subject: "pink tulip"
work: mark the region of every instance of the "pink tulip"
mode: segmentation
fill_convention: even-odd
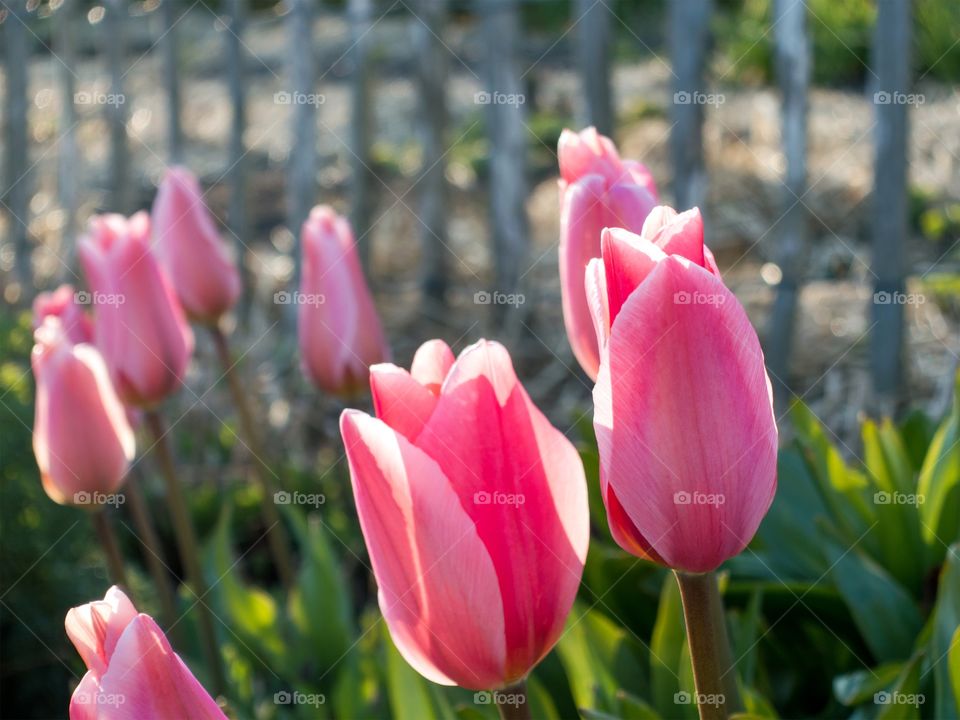
[[[169,169],[160,185],[152,208],[153,240],[155,252],[173,287],[184,309],[192,318],[205,323],[214,323],[236,303],[241,289],[239,274],[204,202],[200,186],[194,175],[183,166]]]
[[[327,392],[343,395],[354,394],[366,385],[370,365],[389,359],[389,351],[371,294],[363,276],[352,231],[347,220],[336,214],[329,206],[316,206],[302,227],[302,272],[300,292],[291,297],[298,305],[298,326],[302,369],[312,382]]]
[[[193,335],[169,283],[149,249],[150,227],[149,216],[143,211],[127,219],[119,215],[95,216],[90,222],[90,233],[79,241],[79,254],[90,288],[95,311],[95,332],[97,344],[106,359],[114,384],[122,400],[127,404],[143,407],[155,405],[178,387],[186,370],[193,347]]]
[[[226,716],[171,647],[163,632],[149,615],[139,613],[124,593],[115,586],[109,589],[104,599],[71,609],[66,616],[66,632],[89,669],[71,696],[70,720],[136,720],[178,718],[226,720]]]
[[[52,292],[45,292],[37,295],[33,304],[33,330],[38,329],[43,323],[44,319],[48,316],[58,317],[62,322],[64,331],[72,343],[93,342],[94,335],[92,318],[85,310],[88,293],[77,293],[72,285],[64,284]]]
[[[621,227],[639,232],[647,215],[656,204],[657,194],[651,173],[639,162],[621,160],[612,141],[591,127],[577,134],[564,129],[559,142],[558,153],[561,176],[560,185],[561,206],[559,266],[564,322],[574,354],[584,370],[592,379],[596,379],[600,358],[584,288],[584,273],[589,261],[600,256],[600,233],[604,227]]]
[[[33,433],[33,445],[44,489],[50,498],[61,504],[88,504],[91,494],[111,494],[120,488],[135,452],[134,436],[121,403],[110,381],[104,360],[95,347],[86,343],[74,344],[69,338],[61,318],[48,315],[35,333],[35,344],[31,359],[36,385],[35,418]]]
[[[361,526],[379,587],[379,603],[396,646],[411,666],[431,681],[475,689],[503,687],[522,678],[547,654],[559,637],[579,586],[588,543],[589,523],[584,471],[576,449],[535,407],[517,379],[507,351],[497,343],[482,341],[465,350],[457,360],[442,341],[431,341],[418,351],[410,372],[387,363],[371,367],[371,387],[377,419],[354,409],[343,412],[341,424]]]
[[[776,488],[777,431],[772,406],[772,395],[759,342],[742,306],[722,282],[710,252],[703,244],[703,224],[697,209],[678,215],[670,208],[656,208],[638,236],[621,229],[605,230],[602,237],[602,258],[591,261],[587,274],[587,289],[602,350],[602,361],[594,393],[596,430],[601,460],[601,488],[613,537],[627,551],[688,572],[708,572],[745,548],[771,504]]]

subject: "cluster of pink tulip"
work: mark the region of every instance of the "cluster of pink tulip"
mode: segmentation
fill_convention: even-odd
[[[561,636],[582,576],[590,535],[585,473],[578,452],[535,406],[515,374],[509,352],[498,343],[481,340],[456,356],[442,340],[431,340],[419,348],[409,370],[383,362],[388,352],[371,298],[362,278],[348,224],[327,208],[317,208],[303,227],[303,290],[337,302],[305,303],[298,309],[302,359],[305,374],[328,392],[352,392],[369,380],[375,415],[346,409],[340,421],[359,519],[379,588],[379,604],[395,645],[413,668],[434,682],[474,689],[518,688]],[[659,206],[652,175],[640,163],[622,160],[611,140],[592,130],[563,133],[559,145],[561,214],[560,268],[565,326],[575,355],[594,385],[594,421],[601,462],[601,492],[613,538],[625,551],[675,570],[683,593],[697,692],[720,691],[723,637],[712,608],[703,606],[703,579],[749,543],[773,499],[776,483],[777,431],[761,347],[742,306],[725,285],[705,241],[701,213]],[[58,321],[45,320],[37,335],[37,453],[48,491],[58,502],[80,487],[115,490],[132,455],[132,435],[122,403],[140,406],[155,402],[179,383],[192,343],[179,304],[193,317],[213,320],[232,305],[239,287],[202,212],[194,225],[150,251],[147,216],[100,218],[81,247],[91,286],[100,292],[124,294],[129,302],[98,314],[93,329],[116,389],[89,338],[89,321],[60,293],[39,303]],[[137,613],[122,593],[112,589],[105,600],[70,612],[67,627],[91,670],[77,691],[126,689],[145,708],[138,718],[189,707],[189,716],[221,716],[150,619]],[[166,181],[158,197],[154,225],[166,226],[199,191],[179,170]],[[147,683],[131,663],[157,661],[150,672],[164,682]],[[130,684],[110,682],[118,665]],[[85,439],[66,438],[81,427]]]

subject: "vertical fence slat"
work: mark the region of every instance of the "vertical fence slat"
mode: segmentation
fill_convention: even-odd
[[[181,107],[181,97],[178,58],[179,51],[178,32],[177,0],[162,0],[162,8],[164,24],[163,49],[164,71],[164,80],[167,93],[168,129],[168,151],[172,163],[181,162],[183,155],[183,137],[180,113]]]
[[[787,382],[797,300],[802,281],[807,217],[806,209],[800,200],[806,190],[807,172],[807,131],[808,97],[811,64],[810,45],[806,30],[806,5],[795,0],[775,0],[776,69],[782,97],[782,142],[786,159],[786,175],[782,202],[784,214],[779,224],[778,243],[774,255],[782,273],[768,325],[766,356],[778,407],[782,407],[788,398]]]
[[[127,138],[127,98],[124,91],[125,56],[126,52],[125,31],[127,8],[123,0],[106,0],[101,39],[105,49],[110,77],[110,95],[114,100],[106,102],[104,108],[109,130],[110,145],[109,188],[109,209],[114,212],[125,213],[130,210],[130,165]]]
[[[672,120],[674,124],[670,138],[671,153],[674,176],[673,185],[676,208],[682,211],[697,205],[703,212],[706,193],[706,176],[703,152],[703,137],[704,105],[696,100],[696,96],[705,92],[704,77],[710,41],[709,25],[713,7],[712,0],[680,0],[669,3],[669,41],[673,80]]]
[[[525,105],[521,102],[510,103],[509,98],[523,98],[523,89],[515,55],[522,41],[518,0],[480,0],[478,11],[483,15],[483,33],[485,38],[487,82],[486,94],[487,108],[487,132],[490,139],[490,190],[491,222],[497,290],[503,293],[514,293],[518,287],[521,273],[528,256],[528,220],[525,207],[528,190],[526,171],[527,134],[525,122]],[[501,310],[503,306],[495,306],[494,310]]]
[[[358,245],[358,252],[365,269],[369,269],[371,238],[369,234],[374,204],[373,192],[375,185],[372,171],[371,146],[372,142],[373,122],[371,101],[370,54],[374,37],[371,28],[373,5],[372,0],[349,0],[348,11],[351,45],[351,96],[352,114],[350,126],[351,166],[350,194],[351,198],[351,221]]]
[[[611,84],[610,50],[613,39],[612,30],[612,9],[606,3],[595,0],[577,0],[575,4],[578,58],[585,108],[583,125],[593,125],[604,135],[612,135],[615,123]]]
[[[56,54],[60,61],[56,63],[60,92],[60,115],[57,186],[59,203],[65,215],[63,237],[70,243],[69,250],[71,265],[73,253],[73,240],[76,229],[79,179],[82,175],[76,137],[77,116],[75,103],[77,55],[75,43],[75,28],[79,19],[76,11],[77,3],[64,2],[57,10],[53,17]],[[66,281],[72,280],[69,266],[62,266],[61,278]],[[68,262],[68,257],[63,257],[64,264]]]
[[[7,138],[6,155],[6,181],[2,200],[7,207],[10,225],[10,236],[13,242],[16,259],[16,275],[23,288],[28,288],[32,283],[29,234],[27,226],[30,180],[27,176],[28,150],[27,105],[28,81],[27,70],[30,51],[27,26],[28,18],[24,1],[12,4],[3,24],[3,36],[6,49],[7,96],[5,105]]]
[[[313,17],[311,0],[290,0],[290,10],[288,18],[291,108],[292,112],[292,139],[288,171],[288,218],[289,228],[296,238],[294,246],[295,280],[299,283],[299,236],[301,228],[315,200],[314,178],[316,150],[316,105],[307,101],[314,91],[315,68],[312,33],[312,23]]]
[[[446,211],[448,195],[443,158],[445,153],[445,136],[448,120],[446,89],[449,55],[441,40],[446,22],[447,0],[419,0],[414,8],[418,17],[413,20],[418,63],[417,71],[420,111],[420,133],[423,150],[423,173],[419,182],[419,213],[421,224],[421,244],[424,260],[420,286],[426,298],[443,303],[448,286],[448,273]]]
[[[902,349],[904,338],[904,305],[898,300],[905,288],[904,246],[907,234],[907,155],[908,107],[904,98],[910,90],[911,74],[911,13],[909,0],[884,0],[879,2],[872,54],[877,80],[874,98],[876,123],[875,169],[874,186],[872,270],[875,276],[875,293],[872,307],[873,329],[871,339],[871,351],[873,382],[878,401],[887,409],[895,399],[902,383]],[[884,292],[889,302],[882,302]]]

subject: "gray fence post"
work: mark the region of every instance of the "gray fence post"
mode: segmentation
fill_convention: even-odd
[[[78,202],[78,179],[83,177],[76,139],[77,114],[75,105],[76,83],[75,69],[77,56],[74,37],[75,25],[79,20],[76,11],[77,3],[64,2],[57,10],[53,17],[54,29],[54,49],[59,60],[56,64],[60,88],[61,111],[60,116],[57,190],[60,205],[66,217],[63,235],[69,243],[69,258],[63,258],[63,262],[73,266],[74,246],[73,239],[77,228],[76,221]],[[62,274],[65,280],[70,271],[65,267]]]
[[[710,21],[713,5],[712,0],[678,0],[669,3],[669,44],[673,76],[672,120],[674,124],[670,137],[671,154],[674,175],[673,186],[676,208],[681,211],[696,206],[705,212],[706,182],[702,136],[704,112],[704,104],[697,98],[705,93],[704,76],[710,42]]]
[[[163,51],[165,82],[167,91],[168,129],[168,151],[172,163],[178,163],[182,160],[183,146],[183,138],[180,114],[181,106],[180,81],[178,62],[178,37],[177,24],[179,19],[177,15],[177,0],[162,0],[162,7],[164,24]]]
[[[415,6],[414,33],[417,52],[417,75],[420,111],[420,133],[423,150],[423,171],[419,183],[419,206],[421,247],[424,259],[421,278],[421,286],[424,296],[431,301],[443,303],[448,286],[448,272],[446,215],[448,194],[445,173],[445,136],[448,120],[446,93],[449,52],[443,45],[442,39],[447,13],[447,0],[419,0]]]
[[[782,97],[782,140],[786,161],[786,175],[782,202],[785,214],[781,217],[778,245],[772,253],[782,273],[767,328],[766,358],[778,408],[782,408],[789,398],[788,375],[797,300],[802,282],[807,216],[806,208],[801,200],[806,189],[807,173],[807,128],[808,96],[811,62],[810,45],[806,32],[806,4],[795,0],[775,0],[776,69]]]
[[[28,215],[30,188],[28,165],[28,130],[27,126],[28,84],[27,70],[30,56],[29,30],[26,26],[28,15],[25,2],[16,2],[8,12],[3,24],[3,35],[6,52],[7,95],[5,105],[7,139],[6,144],[6,180],[2,199],[9,217],[11,234],[16,260],[16,273],[23,290],[28,290],[32,284],[31,253],[28,224]]]
[[[351,92],[352,114],[350,129],[351,199],[351,220],[360,258],[365,269],[369,271],[371,239],[369,235],[374,202],[373,191],[374,186],[371,155],[372,127],[373,120],[371,103],[370,54],[373,39],[371,30],[372,14],[372,0],[349,0],[348,14],[351,42]]]
[[[299,284],[300,270],[300,230],[315,200],[316,116],[317,104],[310,101],[314,96],[315,65],[313,48],[311,0],[290,0],[290,11],[287,19],[289,38],[290,86],[289,100],[292,112],[292,140],[288,170],[288,225],[295,238],[294,249],[295,284]]]
[[[483,32],[488,55],[486,59],[487,86],[477,99],[487,105],[487,130],[490,141],[490,165],[489,180],[496,290],[508,294],[517,290],[521,273],[528,258],[528,220],[525,207],[528,191],[526,172],[527,134],[523,88],[517,66],[516,52],[522,42],[518,0],[481,0],[479,10],[483,16]],[[499,316],[504,306],[498,305],[494,309]]]
[[[904,306],[901,300],[905,285],[904,248],[907,235],[907,163],[908,113],[907,96],[911,82],[911,9],[909,0],[884,0],[879,2],[872,54],[872,62],[877,78],[875,95],[876,131],[873,224],[873,254],[871,263],[875,279],[875,292],[872,305],[872,316],[875,323],[871,338],[871,354],[874,389],[881,408],[891,410],[902,385],[902,353],[904,334]]]
[[[582,125],[594,125],[601,134],[612,136],[615,122],[611,85],[611,75],[610,52],[613,39],[612,28],[612,8],[605,3],[597,0],[577,0],[575,4],[578,58],[582,91],[585,103]]]
[[[105,47],[111,80],[108,101],[105,105],[105,113],[110,135],[110,168],[109,173],[110,211],[126,214],[130,209],[131,198],[129,150],[127,140],[127,108],[129,99],[124,92],[124,64],[126,52],[125,31],[127,8],[124,0],[106,0],[101,41]]]

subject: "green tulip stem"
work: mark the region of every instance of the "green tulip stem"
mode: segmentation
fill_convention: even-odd
[[[701,720],[725,720],[740,707],[740,702],[725,623],[723,609],[715,573],[697,574],[675,571],[681,594],[690,653],[693,669],[698,708]]]
[[[289,539],[274,500],[276,488],[270,477],[272,470],[265,464],[263,447],[246,392],[236,371],[236,362],[232,359],[227,337],[219,325],[211,325],[210,329],[216,349],[238,416],[245,443],[253,458],[254,478],[263,496],[261,508],[266,527],[268,546],[281,583],[289,590],[295,584],[295,573],[291,560]]]
[[[492,692],[494,702],[497,707],[502,720],[531,720],[531,713],[528,700],[526,681],[522,679],[516,683],[499,690]]]
[[[117,540],[105,508],[99,508],[90,513],[95,532],[103,549],[111,582],[124,588],[129,589],[127,582],[123,558],[118,545]]]
[[[207,604],[208,590],[201,569],[199,547],[180,480],[177,474],[163,419],[155,409],[145,411],[146,422],[155,440],[152,450],[157,457],[165,482],[167,500],[180,555],[188,583],[196,599],[194,603],[197,613],[201,642],[215,695],[223,692],[225,686],[221,658],[217,644],[212,614]]]

